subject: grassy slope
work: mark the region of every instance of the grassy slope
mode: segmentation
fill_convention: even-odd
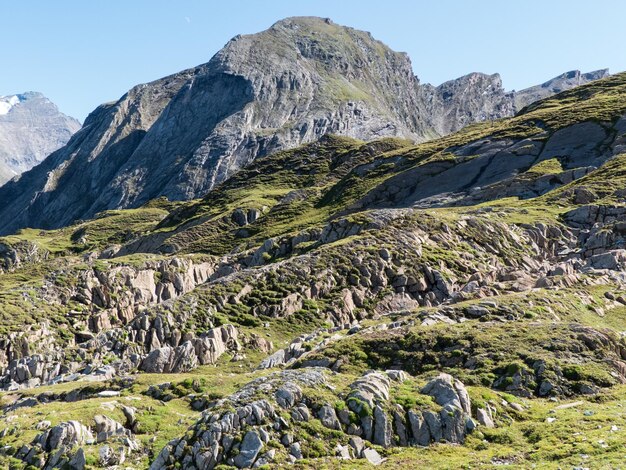
[[[258,246],[263,240],[325,225],[326,221],[390,177],[429,161],[450,159],[448,148],[484,138],[521,138],[540,135],[585,120],[611,121],[626,111],[626,75],[622,74],[573,90],[532,106],[515,118],[469,127],[452,136],[416,146],[396,139],[367,144],[337,137],[265,158],[230,179],[202,200],[179,204],[155,202],[141,209],[109,212],[96,219],[55,231],[25,230],[0,242],[13,246],[26,242],[37,244],[50,258],[44,263],[26,264],[12,273],[0,275],[0,325],[7,331],[46,318],[62,326],[67,308],[38,302],[36,292],[45,276],[57,283],[72,282],[67,272],[81,267],[83,254],[151,234],[169,234],[184,252],[228,253],[237,248]],[[434,468],[489,467],[500,461],[524,468],[536,463],[545,469],[580,465],[606,469],[622,464],[626,419],[620,403],[626,398],[626,388],[621,384],[572,408],[553,411],[557,404],[543,399],[523,400],[483,387],[478,373],[452,367],[448,368],[473,385],[470,390],[474,400],[516,400],[528,408],[523,414],[503,413],[500,428],[472,436],[464,447],[437,445],[427,449],[398,449],[389,451],[386,468]],[[560,332],[551,326],[557,315],[559,324],[573,323],[618,331],[626,331],[626,308],[617,307],[604,316],[599,316],[577,297],[577,289],[498,297],[498,302],[516,305],[527,314],[518,320],[519,336],[507,338],[507,326],[483,324],[413,328],[412,336],[402,339],[406,344],[422,335],[427,342],[433,331],[461,345],[449,351],[454,356],[469,336],[480,353],[501,349],[505,353],[493,356],[489,368],[479,372],[488,374],[517,360],[512,352],[525,348],[531,336],[541,341]],[[157,437],[156,450],[198,416],[181,397],[164,404],[142,394],[150,384],[172,381],[181,383],[187,379],[204,379],[203,394],[226,394],[261,373],[252,372],[253,362],[240,366],[223,361],[216,367],[202,367],[190,373],[173,376],[140,375],[132,388],[123,392],[119,401],[129,402],[140,409],[139,418],[146,432],[138,437],[146,444],[153,435]],[[510,199],[485,203],[481,207],[441,209],[422,212],[438,220],[455,220],[464,213],[478,213],[485,205],[495,209],[494,217],[505,223],[555,222],[560,214],[574,205],[563,193],[572,186],[585,185],[610,202],[615,202],[614,189],[620,187],[626,173],[622,157],[618,157],[579,181],[534,200],[521,201]],[[105,412],[120,420],[119,412],[109,412],[101,408],[106,399],[91,399],[72,404],[54,403],[19,410],[3,417],[0,425],[18,426],[19,433],[1,439],[1,445],[19,446],[34,437],[36,423],[47,418],[54,423],[73,418],[88,422],[94,414]],[[271,337],[278,347],[317,324],[306,325],[287,320],[274,322]],[[243,232],[228,219],[237,207],[263,210],[262,218]],[[348,364],[345,371],[350,377],[371,365],[383,365],[384,354],[366,347],[365,359]],[[339,463],[331,458],[301,463],[303,468],[365,468],[364,462]],[[307,197],[289,205],[279,203],[291,191],[307,191]],[[559,170],[552,161],[531,170],[542,175]],[[70,383],[28,392],[69,390],[85,384]],[[588,294],[600,303],[604,288],[589,288]],[[398,400],[404,399],[416,389],[394,391]],[[360,343],[352,340],[345,348],[354,353]],[[336,354],[340,344],[325,351],[326,356]],[[96,448],[88,450],[90,462],[95,462]],[[603,375],[606,371],[599,367],[589,373]],[[548,416],[558,418],[551,424],[544,422]],[[141,469],[148,457],[134,464]],[[367,172],[354,170],[369,164]],[[2,399],[8,401],[12,395],[4,393]],[[149,255],[137,255],[136,262]],[[606,190],[607,181],[611,183],[611,192]],[[349,247],[353,240],[341,241]],[[252,325],[245,331],[257,331]],[[445,253],[432,253],[434,258]]]

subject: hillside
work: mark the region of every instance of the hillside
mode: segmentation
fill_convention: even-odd
[[[515,117],[468,126],[453,135],[419,144],[393,137],[365,142],[336,135],[256,160],[198,199],[174,203],[159,197],[136,209],[105,211],[93,218],[52,231],[27,229],[0,239],[0,366],[3,371],[0,445],[3,465],[86,465],[101,468],[122,463],[132,468],[281,467],[295,461],[299,468],[361,468],[381,458],[383,468],[485,466],[612,468],[622,464],[626,421],[620,409],[626,393],[626,290],[622,274],[626,261],[623,219],[626,210],[623,183],[626,172],[626,74],[617,74],[532,104]]]
[[[176,201],[196,199],[257,159],[313,141],[329,133],[367,141],[390,136],[420,142],[461,129],[466,125],[513,115],[515,94],[505,92],[499,76],[474,73],[435,87],[420,84],[405,53],[395,52],[369,34],[321,18],[301,17],[283,19],[264,32],[232,38],[208,63],[133,88],[116,102],[102,105],[90,114],[81,130],[64,147],[50,155],[43,163],[0,189],[0,233],[8,234],[25,227],[52,229],[93,217],[103,211],[138,207],[160,196]],[[578,75],[578,81],[560,82],[562,90],[595,78],[594,74]],[[540,97],[553,93],[554,87],[529,95]]]

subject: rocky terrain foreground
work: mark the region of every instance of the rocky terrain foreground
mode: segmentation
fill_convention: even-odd
[[[107,211],[56,230],[23,229],[0,240],[0,466],[6,468],[149,468],[153,469],[272,468],[544,468],[616,468],[623,465],[626,439],[626,274],[626,74],[617,74],[536,102],[510,118],[470,125],[448,136],[418,144],[391,137],[366,142],[335,135],[257,159],[200,198],[182,202],[154,199],[139,208]]]

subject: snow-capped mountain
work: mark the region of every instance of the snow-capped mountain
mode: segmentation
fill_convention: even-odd
[[[4,183],[9,179],[31,168],[40,162],[48,155],[66,144],[69,138],[82,126],[77,120],[60,112],[55,104],[40,93],[34,92],[25,93],[0,97],[0,185]]]

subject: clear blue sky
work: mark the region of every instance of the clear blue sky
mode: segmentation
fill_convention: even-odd
[[[436,84],[475,71],[501,74],[506,89],[520,89],[543,81],[567,70],[578,69],[585,71],[608,67],[613,73],[626,70],[626,26],[626,0],[523,0],[411,0],[170,0],[0,0],[0,22],[3,40],[0,52],[0,96],[31,90],[42,92],[59,105],[61,110],[82,120],[100,103],[117,99],[130,87],[208,61],[233,35],[261,31],[283,17],[305,15],[329,17],[338,23],[369,31],[393,49],[408,52],[420,81]]]

